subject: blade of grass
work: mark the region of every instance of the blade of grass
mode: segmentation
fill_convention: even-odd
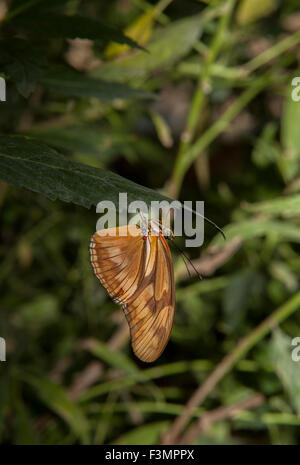
[[[172,415],[176,416],[179,415],[184,407],[180,404],[160,402],[151,402],[145,401],[143,402],[136,402],[135,406],[140,412],[145,413],[152,413]],[[90,405],[88,409],[90,413],[95,414],[102,412],[106,405],[107,406],[107,402],[103,403],[99,403]],[[129,407],[125,404],[117,403],[119,404],[113,404],[115,412],[127,412]],[[203,413],[204,409],[196,409],[193,415],[196,419]],[[112,405],[112,403],[108,404],[108,405]]]
[[[212,43],[209,49],[207,57],[199,76],[195,92],[191,104],[188,115],[185,129],[181,137],[181,141],[175,165],[175,175],[176,170],[176,166],[184,156],[190,145],[194,137],[197,124],[199,119],[199,115],[204,104],[207,91],[206,90],[209,86],[209,80],[212,66],[224,42],[224,38],[235,2],[235,0],[228,0],[223,8],[224,8],[223,13],[220,17],[217,30],[213,38]],[[179,191],[175,176],[170,186],[171,192],[171,196],[177,197]]]
[[[251,74],[259,68],[267,63],[285,52],[290,48],[296,45],[300,42],[300,30],[295,33],[290,35],[282,40],[278,42],[273,46],[267,49],[244,65],[244,68],[247,75]]]
[[[254,81],[233,103],[212,126],[209,127],[196,141],[187,151],[181,153],[176,159],[171,183],[173,195],[178,196],[185,175],[187,171],[192,164],[215,139],[228,127],[231,122],[246,106],[252,100],[268,85],[271,83],[271,78],[268,74],[261,77],[254,80]]]
[[[240,112],[261,90],[268,85],[268,82],[262,83],[268,76],[262,76],[256,79],[251,87],[251,84],[221,117],[218,121],[200,136],[193,146],[189,150],[189,146],[192,139],[192,132],[190,133],[188,127],[193,128],[194,122],[194,111],[197,118],[203,105],[204,91],[198,88],[194,97],[188,119],[186,131],[183,133],[188,135],[186,142],[181,145],[177,156],[171,181],[171,192],[174,197],[178,196],[184,176],[190,166],[201,153],[220,133],[224,131],[229,124]],[[241,75],[244,74],[244,78],[250,75],[255,71],[273,59],[279,56],[292,47],[296,45],[300,42],[300,32],[299,31],[289,36],[263,52],[259,55],[250,61],[241,68]],[[207,72],[205,65],[201,70],[200,82]],[[214,63],[211,62],[208,68],[210,73]],[[233,116],[231,118],[231,111]]]
[[[203,384],[198,387],[188,401],[184,410],[180,416],[176,418],[171,427],[162,437],[162,444],[174,444],[178,443],[179,438],[191,416],[195,408],[200,406],[212,391],[216,385],[233,367],[239,360],[247,354],[249,350],[265,337],[271,330],[282,322],[300,308],[300,291],[276,310],[244,338],[240,340],[235,349],[225,357],[209,376]]]
[[[152,380],[188,372],[212,371],[215,365],[209,360],[201,359],[202,360],[186,361],[180,361],[143,370],[143,375],[146,380]],[[136,384],[136,380],[128,376],[126,377],[115,380],[108,381],[90,388],[82,394],[79,400],[81,402],[86,402],[92,399],[112,391],[125,389]],[[251,372],[256,371],[257,367],[255,363],[251,360],[242,360],[237,364],[237,369],[241,371]]]

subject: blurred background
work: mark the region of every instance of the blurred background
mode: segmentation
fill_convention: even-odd
[[[0,6],[0,75],[7,80],[7,102],[0,102],[0,133],[29,136],[43,142],[71,160],[113,172],[176,199],[205,201],[205,215],[224,229],[226,242],[212,226],[206,224],[204,246],[185,250],[204,280],[188,275],[181,257],[173,250],[176,279],[176,313],[171,338],[162,356],[152,366],[140,362],[131,351],[128,327],[121,309],[111,300],[94,275],[89,260],[88,245],[98,217],[95,210],[58,200],[52,201],[41,194],[0,181],[0,336],[6,339],[6,362],[0,362],[0,441],[5,444],[157,444],[161,442],[197,444],[300,444],[300,361],[292,360],[292,339],[300,336],[300,246],[300,100],[292,79],[300,75],[300,13],[298,0],[182,1],[119,0],[1,1]],[[89,18],[116,28],[99,37],[77,17],[85,33],[75,32],[55,15]],[[115,95],[116,86],[102,95],[96,80],[123,85],[124,96]],[[194,392],[204,387],[189,414],[187,404]],[[173,423],[187,415],[176,433]],[[131,38],[133,42],[121,43],[124,36]],[[176,239],[178,245],[184,248],[184,240]]]

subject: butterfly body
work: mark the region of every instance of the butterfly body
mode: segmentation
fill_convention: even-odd
[[[91,261],[95,274],[112,298],[122,306],[129,325],[133,350],[137,357],[146,362],[153,362],[161,355],[168,341],[172,327],[174,315],[175,301],[174,271],[171,253],[166,239],[173,234],[168,228],[164,228],[159,222],[153,220],[139,227],[138,225],[130,225],[98,231],[91,237],[90,249]]]

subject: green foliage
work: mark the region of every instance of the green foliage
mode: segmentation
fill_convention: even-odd
[[[284,150],[284,154],[281,158],[280,165],[283,177],[288,181],[294,179],[299,170],[300,158],[300,146],[299,121],[300,115],[299,102],[295,102],[289,94],[286,99],[283,111],[281,130],[281,138]]]
[[[169,422],[164,421],[160,422],[157,422],[135,428],[128,433],[120,437],[116,443],[122,445],[149,445],[157,443],[161,434],[169,426]]]
[[[299,416],[300,411],[300,366],[296,362],[292,360],[291,354],[291,350],[293,347],[291,344],[291,338],[278,329],[273,333],[272,350],[272,357],[276,372],[282,380],[284,388],[286,389],[290,397],[293,407]]]
[[[142,186],[136,184],[106,170],[97,169],[68,160],[46,145],[40,142],[19,136],[4,136],[0,137],[0,158],[1,176],[3,180],[19,187],[26,187],[36,192],[42,193],[52,200],[58,199],[88,207],[95,205],[102,199],[113,201],[116,206],[119,200],[119,192],[127,192],[129,202],[138,198],[148,202],[154,199],[162,200],[164,197]]]
[[[256,299],[263,293],[265,281],[264,276],[260,273],[251,269],[245,269],[240,271],[232,277],[225,290],[223,303],[225,316],[224,323],[227,324],[230,329],[233,330],[239,327],[245,318],[245,314],[247,310],[252,308],[257,304]]]
[[[140,52],[134,55],[123,58],[119,61],[106,64],[92,72],[92,76],[101,77],[110,81],[121,81],[139,78],[145,78],[152,72],[158,69],[168,70],[168,67],[177,62],[183,56],[189,52],[199,37],[202,29],[202,19],[200,15],[176,21],[157,32],[147,46],[148,54]],[[173,46],[176,42],[176,47]]]
[[[14,20],[15,27],[26,34],[37,36],[38,38],[43,37],[51,38],[55,37],[66,38],[77,38],[88,39],[105,42],[112,41],[122,44],[126,44],[132,47],[141,48],[136,42],[123,34],[117,29],[105,23],[87,17],[76,15],[70,16],[47,12],[43,14],[39,13],[29,14],[19,17]]]
[[[149,98],[153,97],[153,94],[139,89],[135,89],[120,83],[111,83],[98,79],[94,79],[81,74],[68,71],[51,71],[43,78],[42,83],[46,88],[58,94],[89,98],[94,97],[103,100],[108,100],[132,98]]]
[[[71,430],[83,443],[87,443],[88,439],[88,424],[84,415],[80,408],[74,403],[70,401],[67,394],[63,388],[47,379],[44,379],[40,376],[36,376],[24,373],[23,377],[25,382],[29,384],[36,392],[40,400],[48,407],[69,424]]]
[[[27,40],[14,39],[2,43],[2,49],[0,53],[0,59],[2,64],[3,70],[15,84],[18,90],[23,97],[28,98],[33,91],[45,72],[45,61],[41,49],[32,50],[30,47],[31,43]]]
[[[244,25],[256,21],[262,17],[267,16],[276,8],[277,4],[277,0],[241,0],[237,13],[237,19],[240,25]]]
[[[300,102],[292,101],[292,78],[300,75],[297,1],[218,0],[213,2],[147,1],[15,1],[3,2],[10,8],[0,22],[0,74],[7,82],[7,101],[0,103],[0,337],[6,338],[7,362],[0,362],[0,443],[10,444],[156,444],[184,410],[193,391],[204,383],[217,366],[214,382],[203,402],[191,414],[191,423],[203,415],[214,414],[192,441],[201,444],[299,444],[299,363],[291,359],[291,339],[300,336],[299,304],[300,300],[300,166],[299,137]],[[119,192],[128,192],[128,201],[173,199],[205,200],[205,214],[224,229],[226,241],[207,223],[203,247],[185,250],[204,277],[202,281],[189,276],[177,251],[173,250],[176,281],[176,310],[173,332],[165,352],[154,365],[144,365],[132,355],[124,315],[95,278],[89,262],[89,242],[98,217],[93,207],[102,199],[118,203]],[[237,414],[222,414],[259,393],[259,403]],[[180,247],[184,247],[183,239],[175,238]]]

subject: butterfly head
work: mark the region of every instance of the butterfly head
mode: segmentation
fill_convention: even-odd
[[[161,221],[158,219],[153,218],[153,219],[146,218],[142,211],[140,211],[140,226],[143,236],[145,237],[150,235],[163,236],[167,239],[171,239],[175,236],[174,235],[173,231],[169,228],[163,225]]]
[[[174,235],[173,231],[169,228],[163,225],[159,220],[155,219],[151,219],[148,223],[148,228],[149,234],[158,235],[156,236],[162,235],[167,239],[171,239],[175,236]]]

